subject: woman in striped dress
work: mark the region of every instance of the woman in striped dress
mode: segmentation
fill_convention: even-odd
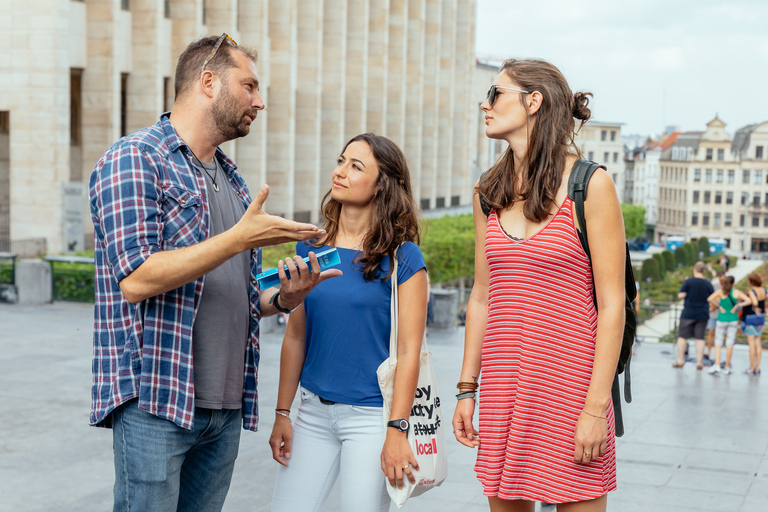
[[[476,234],[475,282],[467,310],[464,358],[459,385],[459,398],[452,425],[458,442],[479,449],[475,469],[493,511],[534,511],[534,501],[557,503],[559,511],[606,511],[607,492],[616,489],[614,421],[610,392],[620,350],[624,323],[624,223],[614,184],[608,173],[598,169],[590,182],[584,211],[592,249],[592,266],[580,244],[572,203],[566,194],[569,173],[580,152],[574,144],[575,119],[585,122],[590,116],[588,93],[573,93],[559,70],[547,62],[532,60],[507,60],[480,108],[485,112],[486,136],[510,143],[505,155],[475,184],[473,205]],[[479,430],[473,420],[477,383],[479,387]],[[491,210],[486,217],[481,202]]]

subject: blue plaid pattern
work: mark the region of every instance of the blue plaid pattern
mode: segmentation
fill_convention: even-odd
[[[138,397],[139,408],[187,429],[192,429],[194,414],[194,395],[192,369],[192,330],[204,283],[202,277],[179,288],[133,305],[125,300],[118,283],[136,269],[153,253],[193,245],[208,238],[210,215],[203,176],[193,168],[186,153],[189,149],[176,132],[165,112],[157,124],[121,139],[101,157],[90,179],[89,194],[95,241],[95,303],[93,375],[91,425],[110,427],[110,413],[126,401]],[[247,348],[244,372],[243,425],[245,429],[256,431],[258,425],[257,392],[260,304],[256,275],[261,271],[261,250],[253,250],[250,286],[250,341]],[[234,189],[246,208],[252,202],[247,188],[234,163],[218,148],[216,153]]]

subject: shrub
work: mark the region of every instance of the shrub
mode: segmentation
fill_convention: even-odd
[[[682,246],[686,248],[687,256],[687,265],[694,265],[698,259],[698,254],[695,246],[691,242],[687,242]]]
[[[710,254],[710,247],[709,242],[707,237],[702,237],[698,239],[697,244],[698,253],[703,253],[701,260],[702,259],[708,257]]]
[[[660,280],[660,276],[659,267],[657,259],[653,258],[644,259],[641,270],[641,277],[644,282],[646,282],[650,279],[651,282],[656,282]]]
[[[668,250],[666,250],[661,253],[663,257],[665,265],[665,269],[669,272],[674,270],[676,266],[675,262],[675,258],[672,252]]]
[[[663,256],[659,253],[654,253],[652,257],[657,263],[658,267],[659,275],[661,277],[663,277],[668,269],[666,269],[666,267]]]
[[[475,240],[473,219],[471,214],[448,216],[428,220],[422,235],[421,249],[430,275],[431,283],[437,283],[454,281],[464,277],[470,277],[474,275],[475,247]]]
[[[674,254],[676,262],[678,267],[687,265],[687,252],[682,245],[681,247],[676,248]]]

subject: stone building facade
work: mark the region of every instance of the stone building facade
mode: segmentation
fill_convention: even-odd
[[[92,228],[87,208],[87,183],[92,169],[103,152],[120,137],[155,123],[162,112],[172,107],[175,60],[189,42],[203,35],[229,33],[238,43],[256,48],[260,55],[257,66],[267,110],[257,118],[248,137],[223,145],[253,190],[268,182],[271,190],[265,209],[292,219],[318,222],[320,199],[330,187],[330,175],[343,144],[352,136],[369,130],[389,137],[401,146],[409,162],[415,193],[425,210],[471,203],[471,181],[479,166],[478,104],[474,55],[475,0],[325,0],[314,2],[291,0],[39,0],[35,2],[14,2],[0,20],[0,120],[0,239],[46,238],[49,253],[65,252],[91,243]]]
[[[613,179],[619,200],[624,202],[624,179],[625,175],[624,160],[624,147],[621,138],[621,123],[604,122],[588,120],[578,132],[575,138],[575,143],[580,150],[584,158],[605,165],[609,174]]]
[[[724,122],[716,116],[703,132],[687,132],[679,134],[674,143],[661,153],[658,211],[657,236],[659,241],[670,235],[680,235],[692,240],[701,237],[725,239],[730,249],[746,253],[768,253],[768,122],[750,125],[738,130],[732,139],[726,131]]]

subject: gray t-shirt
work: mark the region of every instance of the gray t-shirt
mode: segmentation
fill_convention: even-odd
[[[192,341],[195,406],[210,409],[237,409],[242,407],[245,352],[249,336],[249,281],[251,269],[251,251],[243,251],[206,274],[199,308],[194,322]],[[227,230],[236,224],[245,212],[242,202],[233,189],[225,172],[216,159],[215,165],[193,160],[193,164],[205,175],[207,196],[210,213],[209,237],[213,237]],[[213,179],[220,189],[216,192],[213,185]]]

